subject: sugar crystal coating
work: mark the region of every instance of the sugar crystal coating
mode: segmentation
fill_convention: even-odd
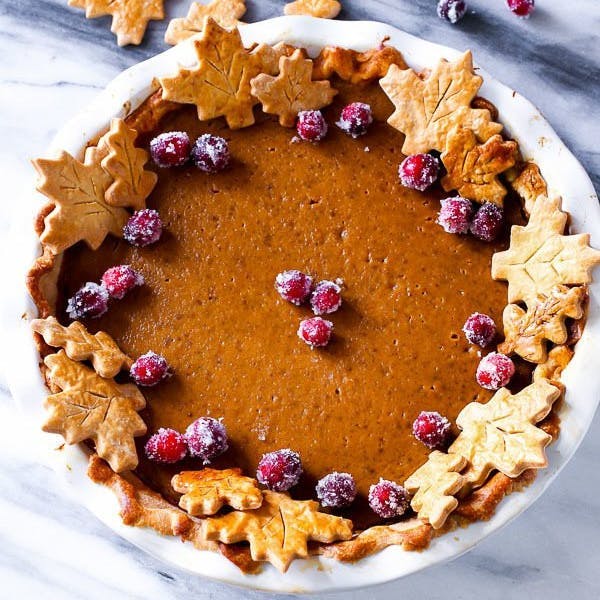
[[[297,334],[305,343],[312,347],[324,347],[329,343],[333,330],[333,323],[320,317],[314,317],[312,318],[301,321],[298,329]]]
[[[230,154],[228,144],[224,138],[210,134],[202,134],[196,141],[193,147],[191,155],[196,166],[201,170],[207,173],[216,173],[224,169],[228,166],[230,159]]]
[[[159,214],[156,210],[150,209],[143,209],[136,212],[130,217],[123,230],[123,235],[124,239],[134,246],[143,247],[147,246],[156,242],[160,239],[162,232],[162,222]]]
[[[308,110],[299,112],[296,127],[298,135],[303,141],[317,142],[323,139],[326,135],[328,130],[328,126],[320,110]]]
[[[354,138],[364,135],[373,121],[372,112],[369,104],[358,102],[353,102],[343,108],[340,118],[336,125],[343,131]]]
[[[476,374],[476,379],[480,386],[486,389],[492,390],[496,390],[507,385],[510,381],[515,371],[515,367],[513,362],[508,356],[496,352],[492,352],[481,359]]]
[[[130,291],[134,288],[144,284],[144,279],[143,275],[128,265],[120,265],[109,268],[103,275],[101,279],[102,283],[108,292],[111,298],[116,299],[121,299]]]
[[[385,519],[389,519],[401,516],[409,509],[409,496],[407,491],[403,487],[392,481],[380,478],[379,482],[370,486],[368,497],[369,504],[372,510],[379,516]]]
[[[341,286],[332,281],[324,280],[318,283],[311,295],[310,301],[313,312],[317,315],[329,314],[337,311],[340,307],[342,303]]]
[[[415,420],[412,427],[413,435],[426,446],[430,449],[444,450],[447,446],[449,441],[451,424],[450,421],[439,413],[434,411],[422,411]]]
[[[257,480],[271,490],[280,492],[288,490],[298,483],[303,471],[301,460],[299,454],[288,448],[266,453],[261,459],[257,468]]]
[[[489,242],[493,241],[499,236],[502,231],[504,223],[504,212],[500,207],[492,203],[483,203],[475,215],[470,225],[470,230],[473,235],[482,241]]]
[[[185,438],[181,433],[169,428],[160,428],[156,433],[149,438],[145,445],[145,453],[148,459],[154,462],[166,464],[173,464],[183,460],[187,454],[188,450]]]
[[[132,365],[130,369],[130,375],[137,385],[149,387],[157,384],[164,379],[169,376],[169,367],[166,359],[162,356],[152,351],[150,351],[139,357]]]
[[[71,319],[93,318],[98,318],[107,312],[108,308],[109,294],[106,288],[93,282],[87,282],[68,300],[66,311],[68,315]]]
[[[440,200],[441,207],[436,221],[447,233],[458,234],[464,234],[468,233],[471,221],[474,211],[472,203],[468,200],[459,196]]]
[[[533,11],[535,7],[535,0],[507,0],[507,5],[510,11],[514,14],[520,17],[524,18],[529,16]]]
[[[150,150],[151,156],[155,164],[162,168],[176,167],[184,165],[189,159],[191,148],[190,140],[187,132],[175,131],[171,131],[160,134],[151,140],[150,145]]]
[[[348,473],[333,472],[328,474],[319,480],[316,486],[316,494],[323,507],[339,508],[349,506],[354,500],[357,494],[356,484],[352,475]]]
[[[430,154],[414,154],[406,157],[400,165],[398,171],[400,180],[403,186],[420,191],[423,191],[430,187],[438,178],[440,167],[440,163],[438,159]]]
[[[467,4],[462,0],[439,0],[437,6],[437,13],[440,18],[450,23],[454,24],[463,18],[467,10]]]
[[[283,299],[292,303],[298,306],[304,303],[308,298],[312,290],[313,280],[310,276],[298,270],[287,270],[277,274],[275,282],[275,287],[277,291]]]
[[[496,326],[494,320],[487,315],[475,312],[468,317],[463,327],[463,331],[467,340],[471,343],[475,344],[483,348],[487,347],[492,341],[496,334]]]
[[[186,430],[185,435],[190,455],[201,459],[204,464],[208,464],[215,458],[225,452],[228,448],[228,441],[226,429],[221,420],[210,417],[202,417],[197,419],[188,426]]]

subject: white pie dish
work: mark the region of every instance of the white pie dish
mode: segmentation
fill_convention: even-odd
[[[391,580],[459,555],[515,517],[535,501],[570,458],[585,434],[600,398],[600,377],[588,358],[595,357],[600,349],[600,286],[598,282],[591,285],[588,323],[573,360],[562,377],[567,387],[566,401],[561,412],[561,437],[549,450],[549,468],[539,472],[536,481],[522,493],[512,495],[503,501],[490,522],[475,524],[464,530],[434,540],[430,548],[422,553],[408,553],[394,546],[351,566],[322,558],[294,562],[285,576],[268,566],[258,575],[244,575],[221,555],[198,551],[177,539],[161,537],[157,533],[123,526],[117,514],[117,504],[111,492],[90,482],[86,477],[87,455],[76,446],[60,452],[50,451],[61,443],[60,438],[44,434],[35,437],[35,443],[47,448],[53,467],[62,474],[69,490],[96,515],[122,536],[152,554],[196,573],[239,585],[282,592],[305,592],[358,587]],[[539,165],[552,193],[563,195],[563,208],[570,213],[572,231],[591,233],[593,246],[600,247],[600,209],[591,182],[582,168],[536,109],[522,97],[481,71],[485,81],[481,94],[498,106],[502,122],[519,142],[524,155]],[[257,41],[274,43],[282,40],[314,51],[325,45],[338,45],[363,50],[376,46],[385,38],[402,52],[410,66],[420,68],[433,65],[441,57],[453,59],[459,52],[426,42],[383,24],[368,22],[323,21],[300,17],[283,17],[242,27],[242,34],[246,43]],[[61,129],[47,154],[61,148],[79,156],[88,140],[105,129],[111,117],[120,116],[141,103],[152,92],[152,78],[173,73],[178,62],[190,61],[188,44],[183,44],[122,73],[88,107]],[[23,291],[19,297],[9,299],[7,331],[15,343],[5,361],[10,389],[37,430],[42,421],[42,399],[47,394],[37,370],[37,356],[27,323],[20,318],[24,312],[33,317],[36,311]],[[40,251],[30,223],[18,223],[14,231],[15,247],[21,249],[29,264]],[[17,269],[20,280],[12,287],[22,291],[24,271]],[[29,195],[23,201],[40,203],[40,198]]]

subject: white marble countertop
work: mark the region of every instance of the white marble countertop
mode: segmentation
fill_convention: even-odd
[[[0,382],[0,536],[0,599],[30,598],[63,599],[197,598],[218,600],[266,597],[197,578],[157,561],[116,536],[60,490],[54,473],[39,465],[22,432],[19,415],[5,386]],[[538,9],[530,20],[519,20],[505,9],[504,0],[468,0],[472,11],[455,27],[437,19],[434,0],[346,0],[341,18],[383,20],[432,41],[474,50],[477,61],[501,80],[514,87],[538,106],[591,175],[600,190],[600,110],[597,95],[600,88],[600,6],[596,0],[538,0]],[[11,194],[32,185],[33,174],[27,159],[42,153],[56,131],[73,112],[80,109],[121,70],[166,48],[161,39],[167,23],[153,22],[143,46],[118,49],[105,19],[85,21],[78,10],[68,8],[66,0],[0,0],[0,155],[5,186],[1,205],[0,234],[10,225],[12,211],[30,210],[11,201]],[[342,595],[347,599],[424,598],[428,600],[485,598],[489,600],[530,598],[591,600],[599,598],[600,530],[600,416],[597,416],[580,450],[543,498],[519,519],[460,559],[392,584]],[[247,22],[282,14],[282,0],[248,0]],[[170,17],[183,15],[190,0],[171,0],[166,3]],[[10,259],[3,251],[0,268]]]

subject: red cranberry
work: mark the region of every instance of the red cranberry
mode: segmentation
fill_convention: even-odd
[[[313,281],[311,277],[297,270],[288,270],[280,273],[276,276],[275,287],[277,291],[283,299],[288,301],[298,306],[304,303],[308,298],[312,289]]]
[[[447,233],[458,234],[464,234],[468,233],[474,210],[471,202],[464,198],[459,196],[455,197],[443,199],[440,201],[441,207],[436,221]]]
[[[467,4],[462,0],[438,0],[437,13],[439,17],[453,24],[457,23],[461,19],[463,18],[467,10]]]
[[[220,420],[210,417],[200,417],[189,425],[186,430],[185,435],[190,455],[201,459],[204,464],[208,464],[215,458],[225,452],[228,448],[228,440],[225,427]]]
[[[136,212],[130,217],[123,230],[123,235],[124,239],[134,246],[143,247],[155,243],[161,237],[162,231],[162,223],[158,211],[151,209],[143,209]]]
[[[474,236],[482,241],[489,242],[494,241],[500,234],[502,230],[504,222],[504,214],[502,208],[492,203],[483,203],[473,218],[470,227],[470,231]]]
[[[109,268],[103,275],[101,279],[102,283],[108,292],[111,298],[116,299],[121,299],[136,286],[140,286],[144,284],[144,278],[141,273],[135,270],[129,265],[120,265]]]
[[[201,170],[207,173],[216,173],[226,168],[229,163],[230,155],[227,141],[223,138],[209,134],[202,134],[196,141],[192,150],[192,158],[196,166]]]
[[[388,519],[401,516],[405,513],[409,506],[409,496],[406,490],[401,486],[394,482],[380,478],[379,482],[370,486],[368,497],[369,504],[372,510],[381,518]]]
[[[514,14],[520,17],[528,17],[533,11],[535,7],[535,0],[507,0],[507,5],[510,11]]]
[[[440,164],[438,159],[430,154],[415,154],[405,158],[400,165],[398,172],[402,185],[408,188],[423,191],[430,187],[437,179],[439,174]]]
[[[355,138],[364,135],[373,121],[373,119],[370,105],[359,102],[354,102],[344,107],[341,114],[340,119],[336,124],[341,130]]]
[[[187,133],[178,131],[172,131],[163,133],[152,139],[150,143],[150,150],[151,156],[156,165],[162,168],[175,167],[184,165],[189,159],[191,148],[190,140]]]
[[[515,371],[515,367],[513,361],[507,356],[498,352],[493,352],[482,358],[476,372],[476,380],[483,388],[491,390],[496,390],[507,385],[510,381]]]
[[[320,110],[308,110],[299,112],[296,127],[299,137],[303,140],[313,142],[317,142],[323,139],[327,133],[328,127],[326,122]]]
[[[147,440],[145,447],[145,453],[148,459],[157,463],[172,464],[181,461],[187,454],[188,450],[185,438],[182,434],[172,429],[166,428],[161,428]]]
[[[130,375],[137,385],[150,387],[157,384],[169,375],[169,368],[166,359],[162,356],[152,351],[150,351],[139,357],[132,365],[130,369]]]
[[[348,473],[332,472],[319,480],[316,486],[316,494],[323,507],[341,508],[350,505],[354,500],[357,494],[356,484],[352,475]]]
[[[413,434],[417,440],[421,442],[430,449],[435,449],[442,450],[446,448],[449,441],[451,424],[447,418],[434,411],[428,412],[423,410],[414,421],[412,427]]]
[[[463,331],[467,340],[471,343],[479,346],[483,348],[487,347],[492,341],[496,334],[496,326],[494,320],[487,315],[475,312],[468,317],[463,327]]]
[[[317,315],[329,314],[338,310],[342,303],[341,288],[336,282],[324,280],[317,284],[311,296],[310,301],[313,312]]]
[[[105,287],[92,282],[88,282],[83,286],[68,300],[66,312],[71,319],[92,318],[97,318],[105,314],[108,309],[109,294]]]
[[[289,449],[281,449],[263,455],[259,463],[257,470],[257,480],[271,490],[280,492],[288,490],[297,484],[303,471],[301,460],[299,454]]]
[[[298,336],[311,347],[324,347],[329,343],[333,329],[333,323],[320,317],[314,317],[312,318],[303,320],[300,324],[297,333]]]

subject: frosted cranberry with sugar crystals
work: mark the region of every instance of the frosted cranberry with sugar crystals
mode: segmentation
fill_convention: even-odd
[[[184,165],[188,160],[190,155],[191,147],[189,136],[186,132],[176,131],[161,133],[150,141],[150,150],[151,156],[155,164],[162,168],[176,167]]]
[[[513,361],[507,356],[498,352],[493,352],[482,358],[476,372],[476,379],[480,386],[486,389],[492,390],[496,390],[507,385],[510,381],[515,371],[515,367]]]
[[[299,454],[289,449],[282,449],[264,454],[261,459],[257,468],[257,480],[271,490],[280,492],[288,490],[298,483],[303,471],[301,460]]]
[[[403,186],[420,191],[423,191],[430,187],[437,179],[439,174],[440,164],[438,159],[430,154],[414,154],[405,158],[400,165],[398,171],[400,180]]]
[[[413,436],[430,449],[445,450],[449,442],[451,422],[439,413],[434,411],[422,411],[414,421],[412,426]]]
[[[148,387],[156,385],[169,375],[169,368],[166,359],[162,356],[152,351],[150,351],[139,357],[132,365],[130,369],[130,375],[137,385]]]
[[[298,329],[297,334],[304,342],[313,348],[316,347],[324,347],[329,343],[333,330],[333,323],[320,317],[315,317],[301,321]]]
[[[354,500],[357,494],[356,484],[352,475],[348,473],[332,472],[320,479],[316,486],[316,494],[323,507],[339,508],[349,506]]]
[[[320,110],[307,110],[298,112],[298,118],[296,128],[298,135],[302,140],[312,142],[317,142],[323,139],[326,135],[328,130],[328,126]]]
[[[228,166],[230,159],[230,154],[227,141],[221,137],[208,134],[203,134],[195,142],[191,155],[196,167],[207,173],[216,173],[224,169]]]
[[[185,436],[190,455],[201,459],[204,464],[208,464],[215,458],[225,452],[228,448],[228,441],[226,429],[221,420],[210,417],[201,417],[190,424],[186,429]]]
[[[124,239],[134,246],[143,247],[155,243],[160,239],[162,232],[162,223],[158,211],[151,209],[142,209],[134,213],[129,219],[123,229],[123,235]]]
[[[401,516],[405,513],[409,506],[409,496],[405,488],[392,481],[387,480],[380,478],[379,482],[370,486],[368,497],[368,501],[371,508],[380,518],[389,519]]]
[[[323,280],[316,285],[310,299],[311,306],[314,314],[318,315],[329,314],[338,310],[342,304],[341,287],[333,281]]]
[[[467,199],[460,196],[440,200],[441,207],[436,221],[447,233],[458,234],[464,234],[468,233],[474,211],[472,203]]]
[[[507,5],[510,11],[514,14],[520,17],[528,17],[533,11],[535,7],[535,0],[507,0]]]
[[[504,222],[504,214],[502,208],[492,203],[483,203],[475,215],[470,225],[470,232],[478,239],[487,242],[492,242],[499,236],[502,231]]]
[[[105,287],[92,282],[88,282],[83,286],[68,300],[66,312],[71,319],[92,318],[97,318],[105,314],[108,309],[109,294]]]
[[[452,24],[456,23],[463,18],[467,10],[467,6],[464,0],[439,0],[437,7],[437,15],[442,19]]]
[[[496,334],[496,326],[494,320],[487,315],[476,312],[470,315],[467,319],[463,327],[463,331],[466,338],[470,343],[475,344],[483,348],[487,347],[492,341]]]
[[[111,298],[116,299],[121,299],[136,286],[140,286],[144,284],[144,278],[141,273],[135,270],[129,265],[119,265],[110,268],[103,274],[101,279],[102,283],[108,292]]]
[[[369,104],[358,102],[353,102],[343,108],[340,118],[336,125],[343,131],[354,138],[364,135],[373,121],[371,108]]]
[[[145,445],[145,453],[148,459],[154,462],[166,464],[173,464],[182,460],[186,457],[188,450],[185,438],[181,433],[169,428],[161,428],[149,438]]]
[[[277,274],[275,282],[275,287],[277,291],[283,299],[292,303],[298,306],[302,305],[308,298],[311,292],[313,283],[312,277],[298,270],[287,270]]]

